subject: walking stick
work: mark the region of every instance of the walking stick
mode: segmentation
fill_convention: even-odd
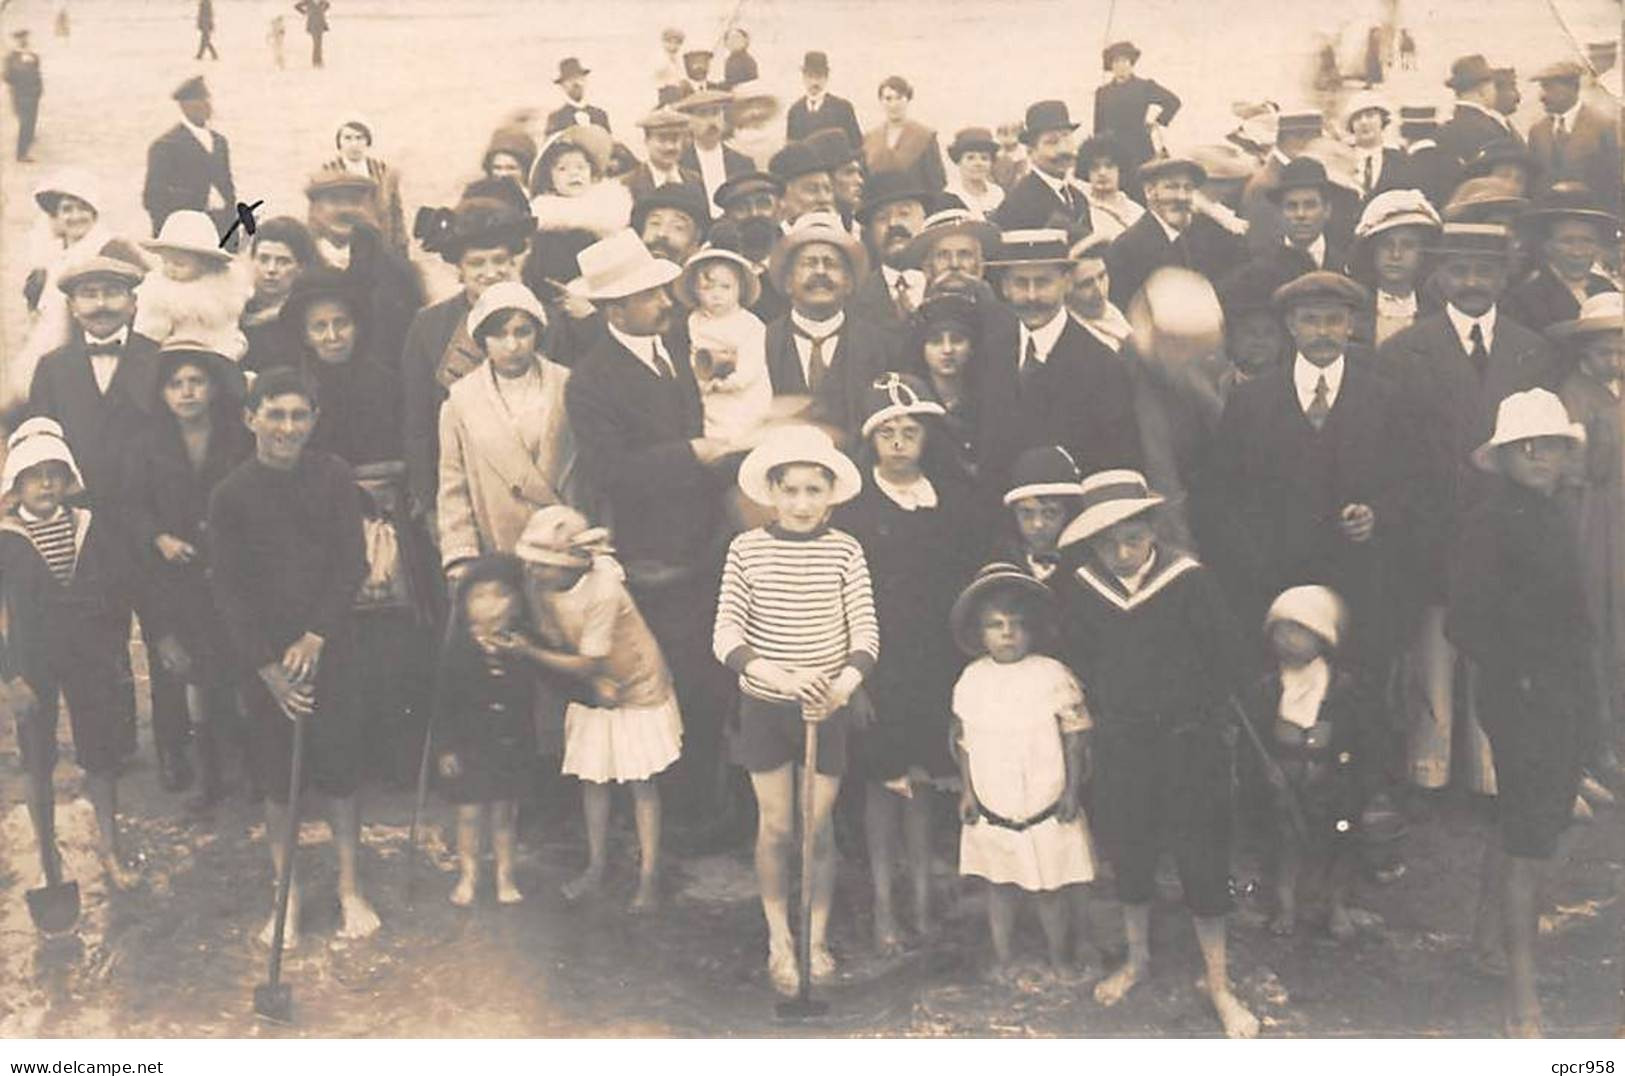
[[[815,841],[813,799],[819,727],[819,721],[805,720],[805,746],[800,785],[801,860],[799,932],[797,943],[799,982],[796,997],[779,1002],[774,1012],[781,1019],[806,1019],[825,1015],[829,1009],[829,1003],[811,998],[811,929],[814,882],[813,878]]]
[[[1233,696],[1228,700],[1258,754],[1267,782],[1275,792],[1287,812],[1289,823],[1300,841],[1308,841],[1309,829],[1295,794],[1276,760],[1270,755],[1245,710],[1237,699]]]
[[[429,779],[434,715],[431,711],[426,725],[417,780],[416,795],[409,831],[408,841],[405,886],[405,903],[408,908],[413,906],[417,843],[417,835],[426,801]]]
[[[288,802],[288,815],[282,838],[283,870],[277,886],[275,914],[267,982],[256,986],[254,992],[254,1011],[258,1016],[277,1023],[292,1024],[291,989],[281,982],[282,951],[300,819],[299,806],[301,786],[303,746],[307,715],[295,716]]]

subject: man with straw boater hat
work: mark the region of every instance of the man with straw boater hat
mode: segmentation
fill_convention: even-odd
[[[1505,975],[1502,1024],[1509,1038],[1542,1035],[1535,962],[1542,876],[1563,847],[1562,835],[1571,824],[1596,688],[1591,661],[1592,632],[1578,550],[1571,521],[1557,498],[1566,467],[1584,440],[1584,427],[1573,423],[1558,396],[1537,387],[1501,399],[1491,434],[1471,452],[1471,463],[1485,478],[1485,495],[1470,509],[1454,544],[1446,635],[1478,669],[1478,712],[1491,745],[1498,790],[1495,806],[1498,833],[1487,842],[1473,938],[1472,963],[1486,973]]]
[[[1530,277],[1508,290],[1504,306],[1510,316],[1532,330],[1543,332],[1551,325],[1577,317],[1583,301],[1593,295],[1617,290],[1615,283],[1597,269],[1599,258],[1619,237],[1619,218],[1603,209],[1591,191],[1578,183],[1562,182],[1545,192],[1517,221],[1525,246],[1534,256],[1538,265]]]
[[[1548,383],[1552,369],[1551,350],[1544,340],[1500,312],[1499,302],[1507,284],[1510,243],[1508,231],[1499,225],[1448,222],[1431,248],[1432,278],[1445,300],[1445,310],[1422,318],[1389,339],[1378,352],[1377,370],[1396,387],[1405,427],[1418,435],[1415,488],[1435,491],[1416,502],[1415,541],[1396,572],[1395,593],[1411,596],[1418,623],[1408,663],[1413,685],[1407,696],[1422,706],[1411,718],[1410,776],[1422,789],[1443,789],[1450,781],[1456,657],[1443,632],[1449,551],[1465,515],[1484,496],[1485,477],[1466,463],[1469,453],[1490,435],[1498,403],[1508,395]],[[1493,787],[1484,740],[1474,724],[1467,769],[1477,790],[1488,792]]]
[[[1025,448],[1058,444],[1069,452],[1082,472],[1140,464],[1141,446],[1126,367],[1111,350],[1068,314],[1066,305],[1072,262],[1066,233],[1056,229],[1005,230],[995,258],[988,265],[998,270],[997,287],[1017,319],[995,335],[984,334],[985,349],[978,348],[979,378],[980,471],[990,496],[1004,491],[1012,463]]]
[[[1084,192],[1072,182],[1069,173],[1075,157],[1075,133],[1080,124],[1071,120],[1065,101],[1043,100],[1028,106],[1020,136],[1021,141],[1027,148],[1031,167],[1021,180],[1008,189],[1004,200],[990,218],[1004,230],[1053,227],[1090,231],[1090,215]]]
[[[671,670],[689,744],[680,767],[684,812],[706,818],[720,754],[722,725],[731,705],[731,689],[710,655],[706,637],[693,626],[708,622],[715,602],[721,550],[715,547],[716,521],[722,516],[722,481],[714,467],[736,447],[703,436],[703,409],[684,334],[673,332],[672,303],[665,288],[682,274],[679,265],[653,257],[635,233],[626,229],[585,248],[577,257],[583,274],[568,285],[571,294],[594,303],[604,315],[606,332],[573,368],[566,389],[566,405],[585,477],[608,503],[629,588],[665,656]]]
[[[154,141],[148,149],[146,177],[141,201],[151,219],[152,235],[156,235],[169,214],[178,209],[193,209],[208,213],[222,235],[235,219],[236,194],[231,172],[229,144],[226,138],[209,125],[213,114],[211,95],[201,75],[184,81],[171,95],[181,112],[181,121]]]

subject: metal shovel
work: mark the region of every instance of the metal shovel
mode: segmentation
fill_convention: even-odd
[[[805,749],[800,786],[801,868],[799,931],[797,942],[799,982],[796,996],[778,1003],[775,1008],[776,1018],[787,1020],[802,1020],[820,1017],[829,1013],[829,1003],[811,998],[811,927],[813,894],[814,846],[815,842],[813,800],[819,726],[817,721],[806,721]]]
[[[277,884],[275,916],[268,971],[268,981],[254,986],[253,1009],[257,1016],[276,1023],[289,1024],[293,1023],[291,989],[281,982],[282,951],[300,819],[299,804],[301,785],[303,744],[307,717],[300,715],[295,718],[286,826],[282,838],[284,868]]]
[[[31,919],[39,930],[47,934],[62,933],[73,928],[79,916],[81,903],[78,881],[62,881],[60,853],[55,847],[54,835],[41,833],[39,847],[45,882],[44,886],[26,891],[25,898]]]

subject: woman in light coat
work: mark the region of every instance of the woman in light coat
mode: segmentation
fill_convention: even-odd
[[[564,406],[564,390],[570,371],[545,357],[539,349],[546,318],[542,305],[523,283],[502,282],[485,289],[467,318],[468,331],[487,361],[453,384],[440,413],[438,520],[442,566],[454,581],[467,562],[490,553],[511,553],[529,517],[539,508],[560,502],[590,513],[578,469],[576,447]]]

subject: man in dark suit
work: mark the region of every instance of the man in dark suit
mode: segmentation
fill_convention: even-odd
[[[787,144],[774,154],[769,163],[769,170],[783,185],[780,205],[782,223],[786,232],[803,214],[816,212],[837,213],[835,190],[830,164],[809,142],[801,141]]]
[[[726,243],[753,263],[761,289],[761,295],[751,309],[766,324],[788,311],[788,300],[774,285],[767,273],[767,264],[772,251],[782,232],[780,226],[781,200],[785,187],[779,178],[769,173],[750,171],[727,181],[717,190],[714,201],[721,209],[729,228],[719,229],[730,242]]]
[[[391,250],[371,221],[370,207],[377,183],[369,176],[322,170],[313,174],[307,181],[308,223],[320,263],[344,274],[353,291],[366,302],[368,344],[370,351],[393,370],[400,361],[407,331],[418,310],[423,306],[424,294],[416,269],[403,257]]]
[[[1142,449],[1127,367],[1116,354],[1068,313],[1065,302],[1071,281],[1068,236],[1057,228],[1006,231],[990,268],[997,269],[997,287],[1017,317],[1013,326],[1001,321],[987,327],[975,357],[979,370],[977,413],[980,479],[990,493],[1006,488],[1011,466],[1024,449],[1059,444],[1071,454],[1081,472],[1141,467]]]
[[[558,74],[554,81],[566,98],[564,104],[546,117],[545,133],[550,135],[575,125],[595,125],[606,131],[612,130],[606,112],[586,101],[586,78],[591,72],[575,57],[567,57],[560,62]]]
[[[1207,216],[1193,213],[1193,195],[1207,179],[1204,168],[1188,158],[1157,158],[1142,164],[1139,177],[1146,195],[1148,212],[1114,241],[1106,256],[1111,280],[1111,302],[1127,311],[1131,299],[1155,269],[1175,264],[1196,271],[1215,283],[1243,261],[1246,252],[1243,242]]]
[[[1007,193],[1004,200],[990,218],[1003,230],[1060,227],[1080,234],[1091,230],[1090,214],[1084,192],[1071,182],[1068,172],[1075,159],[1074,133],[1079,125],[1071,120],[1066,103],[1056,100],[1034,102],[1027,110],[1020,138],[1028,149],[1029,170]]]
[[[890,342],[879,328],[846,309],[858,281],[869,274],[868,256],[862,244],[850,236],[833,213],[806,213],[776,245],[769,262],[769,279],[790,301],[790,312],[767,325],[766,346],[768,368],[774,395],[812,395],[812,418],[834,427],[848,452],[857,449],[867,390],[886,367]]]
[[[209,126],[213,106],[205,83],[201,76],[184,81],[173,93],[183,119],[149,146],[142,202],[150,218],[153,235],[157,235],[165,219],[178,208],[207,212],[222,235],[235,219],[236,193],[231,174],[228,140]]]
[[[727,106],[732,100],[732,94],[723,89],[709,89],[692,95],[676,103],[674,108],[689,118],[691,139],[682,151],[678,164],[682,169],[699,175],[708,201],[713,203],[718,189],[728,180],[755,171],[755,164],[750,157],[722,144]]]
[[[1504,116],[1495,109],[1497,94],[1495,71],[1482,55],[1475,54],[1458,58],[1452,65],[1451,74],[1444,84],[1455,92],[1456,100],[1453,116],[1439,127],[1437,145],[1464,163],[1487,143],[1501,139],[1521,141]]]
[[[886,363],[888,368],[902,358],[912,325],[913,315],[925,298],[926,274],[907,265],[910,245],[924,227],[926,195],[906,173],[891,172],[870,176],[866,185],[865,199],[857,214],[874,268],[860,283],[847,309],[855,316],[876,326],[888,339]]]
[[[654,256],[681,265],[704,244],[710,223],[704,192],[696,185],[682,184],[666,184],[652,190],[635,201],[630,220],[631,227]]]
[[[1533,331],[1544,333],[1552,324],[1577,318],[1584,298],[1619,289],[1595,268],[1601,252],[1619,236],[1619,220],[1601,209],[1590,192],[1578,184],[1561,183],[1546,193],[1517,223],[1527,249],[1536,255],[1538,268],[1520,283],[1509,290],[1501,305],[1510,318]]]
[[[1469,463],[1471,451],[1490,437],[1500,400],[1513,393],[1549,384],[1553,376],[1552,353],[1543,339],[1499,310],[1509,271],[1510,238],[1504,226],[1448,222],[1431,253],[1438,263],[1433,278],[1445,300],[1444,311],[1419,319],[1387,340],[1378,353],[1378,372],[1392,383],[1416,452],[1411,536],[1395,590],[1422,607],[1412,655],[1418,683],[1411,695],[1426,706],[1411,718],[1410,776],[1424,788],[1444,788],[1451,774],[1451,716],[1454,711],[1455,654],[1443,634],[1448,557],[1464,515],[1485,495],[1490,478]]]
[[[722,551],[719,545],[723,482],[715,466],[735,449],[726,443],[704,437],[701,399],[686,345],[671,339],[672,305],[665,288],[681,273],[677,264],[654,258],[635,236],[621,232],[584,249],[578,257],[583,276],[571,286],[574,293],[595,303],[605,316],[606,332],[572,370],[564,398],[584,474],[609,504],[619,558],[625,566],[628,585],[669,666],[684,718],[685,748],[679,767],[688,810],[701,817],[712,808],[722,731],[730,707],[731,679],[710,655],[708,633],[695,627],[711,623],[719,583]]]
[[[1205,551],[1226,580],[1244,624],[1259,625],[1270,602],[1286,587],[1316,583],[1336,590],[1350,609],[1349,656],[1370,674],[1382,676],[1391,632],[1384,592],[1385,562],[1406,538],[1405,460],[1397,409],[1390,387],[1371,371],[1347,359],[1355,312],[1371,300],[1365,288],[1340,273],[1316,270],[1278,288],[1274,296],[1296,348],[1293,360],[1235,388],[1228,398],[1210,454],[1217,539]]]
[[[829,65],[827,54],[821,51],[808,51],[804,57],[801,72],[806,94],[788,107],[786,119],[786,139],[791,142],[800,141],[819,129],[833,127],[844,131],[853,147],[862,145],[862,132],[850,101],[828,93]]]
[[[1345,124],[1354,141],[1353,178],[1360,187],[1361,207],[1377,194],[1407,186],[1404,151],[1384,144],[1384,133],[1392,120],[1392,112],[1386,101],[1372,91],[1363,91],[1352,99],[1345,117]]]
[[[1279,208],[1269,197],[1280,181],[1282,169],[1292,160],[1304,154],[1324,133],[1325,119],[1320,111],[1302,110],[1278,114],[1275,147],[1269,150],[1262,164],[1244,185],[1239,208],[1240,215],[1248,222],[1246,237],[1247,247],[1255,254],[1267,253],[1278,246],[1284,233],[1284,225]]]
[[[18,124],[15,160],[19,162],[31,162],[29,154],[34,139],[43,85],[39,56],[29,45],[29,32],[25,29],[13,30],[14,48],[6,54],[4,62],[4,80],[9,89]]]
[[[1463,163],[1439,146],[1436,139],[1438,130],[1437,109],[1432,105],[1403,105],[1400,109],[1400,136],[1405,145],[1405,178],[1407,186],[1421,191],[1436,209],[1443,208],[1461,177]]]
[[[681,166],[679,162],[689,141],[690,121],[686,115],[669,107],[661,107],[641,118],[637,124],[644,132],[647,159],[622,178],[635,200],[647,195],[658,187],[668,185],[689,185],[703,190],[701,174]]]
[[[125,460],[152,420],[151,409],[157,401],[157,344],[132,330],[136,306],[135,288],[146,274],[139,254],[125,242],[113,239],[94,254],[66,267],[56,284],[66,296],[73,323],[71,342],[43,356],[34,372],[29,397],[29,411],[58,421],[76,457],[91,505],[100,520],[122,532],[119,495],[126,487]],[[163,786],[175,792],[189,786],[194,776],[185,750],[190,731],[182,685],[155,660],[150,671],[153,732]],[[146,611],[137,610],[148,654],[155,654],[158,636]],[[135,745],[133,726],[128,743]]]
[[[1321,163],[1310,157],[1299,157],[1288,163],[1281,171],[1281,180],[1268,196],[1281,210],[1285,233],[1280,244],[1272,250],[1254,256],[1253,261],[1267,263],[1285,280],[1317,270],[1341,271],[1346,259],[1346,246],[1329,234],[1332,211],[1333,188]]]
[[[1540,86],[1541,102],[1547,114],[1530,129],[1529,146],[1545,182],[1580,181],[1590,188],[1605,210],[1616,214],[1621,211],[1622,160],[1617,108],[1612,116],[1580,102],[1581,67],[1572,61],[1562,61],[1541,69],[1533,78]]]

